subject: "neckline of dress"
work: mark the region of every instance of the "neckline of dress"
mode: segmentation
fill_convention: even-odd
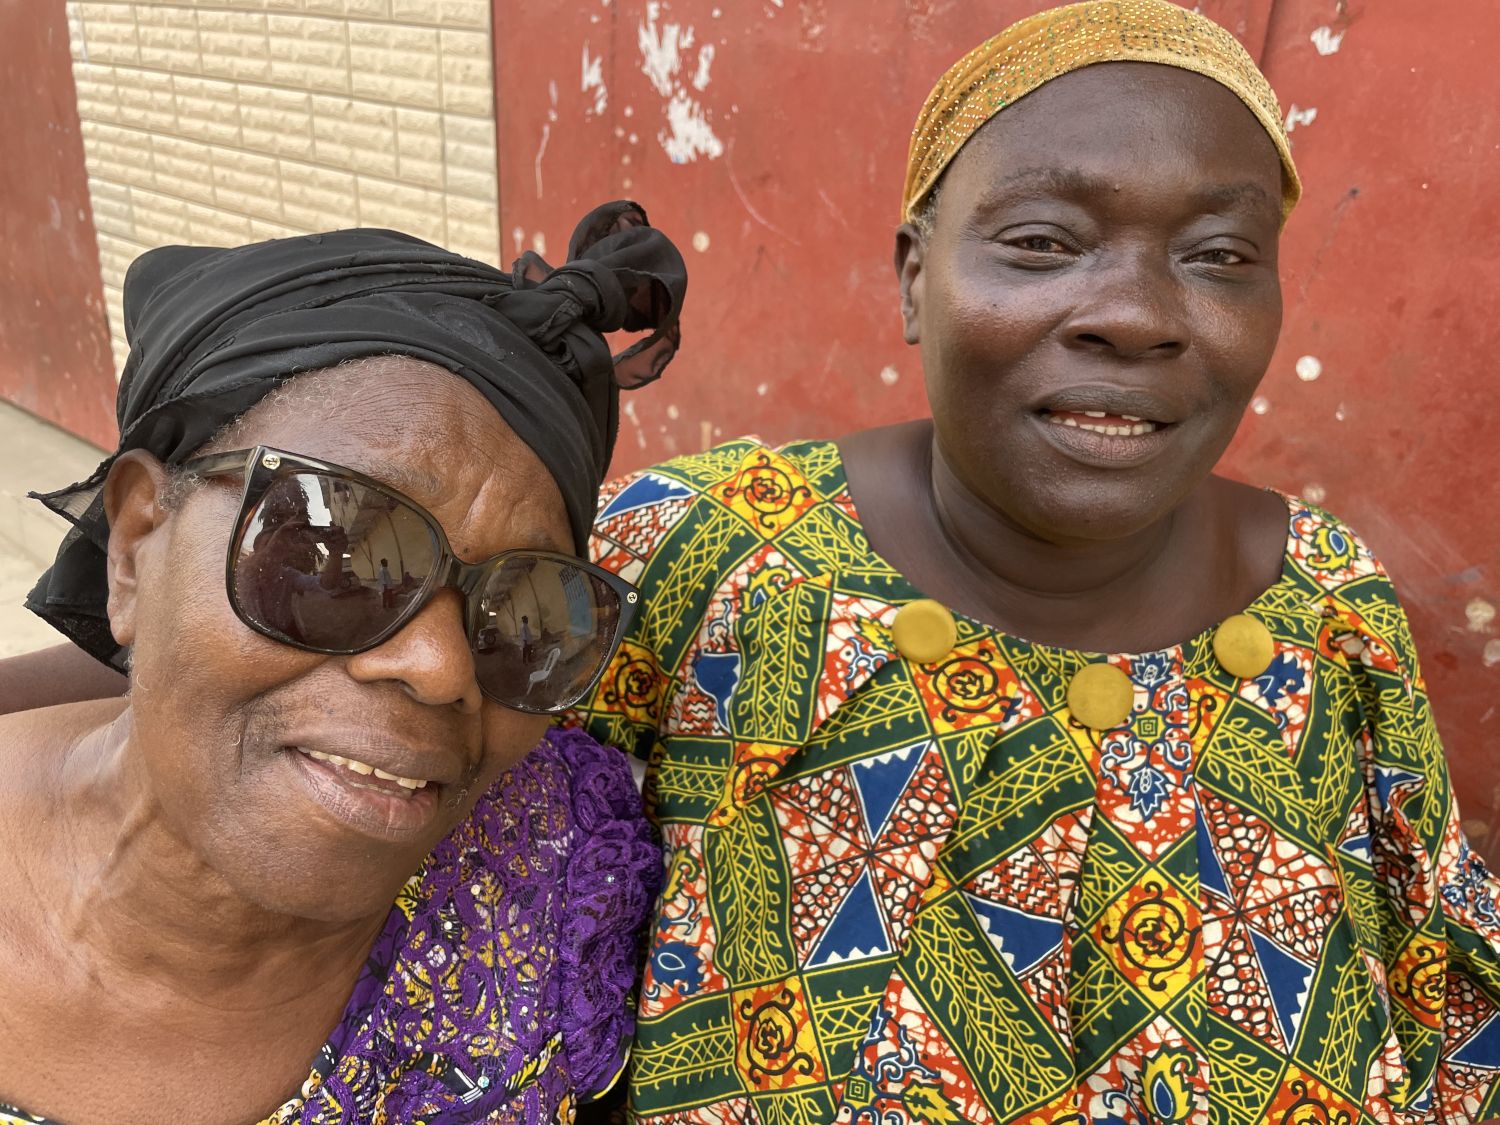
[[[1157,650],[1110,653],[1069,648],[1041,643],[1009,632],[953,608],[939,601],[957,620],[965,622],[980,633],[1021,644],[1035,651],[1063,657],[1081,657],[1093,660],[1104,660],[1113,657],[1136,659],[1157,656],[1179,659],[1187,651],[1208,643],[1219,626],[1215,624],[1184,640]],[[1283,545],[1281,570],[1276,581],[1262,591],[1238,612],[1244,613],[1261,608],[1284,588],[1295,584],[1297,580],[1291,562],[1293,546],[1298,538],[1295,525],[1301,502],[1278,489],[1265,488],[1280,498],[1287,507],[1287,533]],[[892,579],[904,586],[911,595],[902,602],[929,597],[871,546],[865,533],[866,551],[870,559]],[[836,441],[830,441],[843,479],[843,492],[848,502],[848,513],[864,534],[864,526],[849,488],[843,460]]]

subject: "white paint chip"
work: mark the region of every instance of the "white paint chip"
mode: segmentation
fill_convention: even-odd
[[[694,163],[700,155],[712,160],[724,155],[724,145],[714,132],[704,107],[686,91],[680,76],[683,64],[682,52],[694,43],[694,28],[690,25],[684,30],[680,23],[661,22],[663,5],[657,0],[651,0],[646,6],[646,19],[638,24],[638,45],[642,58],[642,70],[658,93],[666,100],[667,127],[658,133],[658,138],[672,163]],[[715,49],[711,42],[699,48],[696,71],[690,84],[701,92],[710,84]],[[632,114],[627,106],[626,117]]]
[[[763,396],[767,394],[769,389],[769,383],[762,382],[757,387],[757,394]]]
[[[524,248],[525,233],[523,228],[519,225],[513,228],[512,236],[515,243],[516,253],[520,254]]]
[[[603,56],[590,57],[589,43],[585,41],[582,54],[582,91],[586,93],[591,90],[595,91],[593,105],[586,113],[597,115],[602,114],[607,105],[608,93],[602,72]]]
[[[886,365],[880,372],[879,376],[883,384],[887,386],[893,386],[898,382],[900,375],[899,371],[892,365]]]
[[[1320,26],[1311,33],[1310,39],[1320,55],[1327,56],[1337,52],[1348,30],[1335,33],[1327,26]]]
[[[638,26],[638,45],[643,58],[642,70],[663,97],[669,97],[673,94],[674,79],[680,68],[679,42],[682,33],[681,24],[667,23],[658,30],[657,23],[661,10],[660,3],[653,0],[647,6],[647,19]]]
[[[1287,132],[1291,133],[1297,125],[1311,125],[1316,119],[1318,112],[1317,107],[1301,108],[1293,103],[1287,114],[1285,125]]]
[[[1339,421],[1343,422],[1347,418],[1345,403],[1340,403],[1335,412],[1335,418]]]
[[[1270,401],[1264,396],[1257,396],[1252,400],[1251,409],[1256,415],[1265,415],[1270,411],[1271,407]]]
[[[1473,598],[1464,609],[1470,631],[1480,633],[1488,631],[1496,617],[1496,609],[1493,604],[1481,598]]]
[[[1311,355],[1304,355],[1298,359],[1295,365],[1295,370],[1299,379],[1305,382],[1311,382],[1317,380],[1322,372],[1322,365],[1320,360]]]
[[[1326,490],[1322,485],[1315,483],[1310,483],[1306,485],[1302,491],[1303,498],[1314,504],[1321,504],[1326,498]]]
[[[1500,663],[1500,639],[1492,639],[1486,643],[1483,652],[1483,661],[1486,667],[1492,667]]]
[[[700,91],[704,91],[711,82],[710,69],[714,58],[715,50],[713,44],[706,44],[699,50],[697,70],[691,84]]]
[[[702,106],[681,90],[672,96],[667,106],[668,129],[662,130],[657,137],[673,163],[694,162],[699,154],[711,160],[723,155],[724,145],[715,134],[707,120]]]
[[[545,256],[546,252],[546,240],[544,232],[538,231],[532,235],[532,248],[537,255]]]
[[[701,253],[705,252],[709,249],[711,242],[710,237],[705,231],[697,231],[692,238],[692,245],[695,250]]]
[[[679,418],[680,414],[679,408],[674,404],[669,404],[667,408],[667,414],[670,419],[675,420]]]

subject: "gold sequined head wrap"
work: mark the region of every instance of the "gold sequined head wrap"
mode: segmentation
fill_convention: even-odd
[[[912,136],[902,207],[902,221],[915,221],[923,203],[956,153],[985,122],[1009,105],[1052,79],[1095,63],[1115,61],[1155,62],[1193,71],[1217,81],[1236,94],[1256,116],[1274,142],[1282,162],[1282,224],[1301,196],[1301,185],[1291,155],[1276,96],[1243,46],[1227,31],[1205,17],[1163,0],[1089,0],[1046,11],[1018,22],[963,56],[937,83],[923,107]]]

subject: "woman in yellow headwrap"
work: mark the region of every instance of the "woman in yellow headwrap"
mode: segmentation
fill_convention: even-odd
[[[1405,618],[1384,572],[1357,535],[1318,507],[1211,475],[1270,360],[1281,322],[1278,233],[1301,192],[1273,93],[1235,39],[1205,18],[1161,0],[1109,0],[1042,12],[980,45],[940,79],[915,128],[895,254],[907,340],[921,348],[932,419],[774,450],[745,439],[606,485],[592,543],[595,560],[642,587],[642,607],[618,657],[577,721],[650,762],[646,793],[671,855],[642,993],[628,1094],[636,1120],[657,1125],[742,1123],[1348,1125],[1476,1121],[1500,1110],[1500,930],[1495,884],[1464,839]]]
[[[655,1123],[1318,1123],[1470,1121],[1494,1114],[1500,1091],[1500,928],[1493,882],[1464,840],[1405,619],[1387,577],[1358,536],[1317,507],[1211,475],[1270,360],[1281,321],[1278,233],[1301,193],[1274,94],[1235,38],[1203,17],[1161,0],[1080,3],[1031,17],[978,46],[938,82],[914,131],[896,252],[906,338],[922,352],[932,420],[774,450],[743,440],[608,485],[595,530],[594,557],[643,586],[645,607],[614,669],[580,717],[594,734],[651,760],[648,794],[672,857],[642,994],[629,1098],[637,1121]]]

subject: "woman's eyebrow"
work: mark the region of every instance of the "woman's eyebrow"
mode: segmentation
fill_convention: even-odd
[[[1194,198],[1203,204],[1221,208],[1229,208],[1245,202],[1256,207],[1265,207],[1280,212],[1280,197],[1267,191],[1263,185],[1253,181],[1244,181],[1238,183],[1207,186],[1194,193]]]
[[[1036,198],[1046,196],[1080,199],[1107,194],[1115,187],[1115,180],[1079,168],[1037,167],[1017,170],[992,183],[985,192],[986,198]],[[1206,208],[1225,209],[1244,203],[1279,211],[1280,199],[1256,181],[1243,181],[1238,183],[1210,184],[1190,193],[1191,201]]]
[[[1032,196],[1053,195],[1080,197],[1103,193],[1111,189],[1112,181],[1105,177],[1076,168],[1037,167],[1017,170],[994,182],[986,194],[1003,192],[1008,195]]]

